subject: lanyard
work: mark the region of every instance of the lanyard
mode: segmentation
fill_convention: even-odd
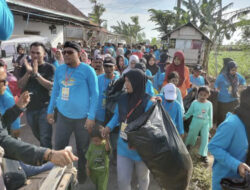
[[[67,87],[68,81],[74,72],[76,70],[74,69],[68,76],[67,72],[68,74],[68,67],[65,74],[65,84]]]
[[[141,104],[142,100],[140,99],[134,108],[132,108],[130,112],[127,114],[125,124],[127,121],[127,120],[138,106]]]

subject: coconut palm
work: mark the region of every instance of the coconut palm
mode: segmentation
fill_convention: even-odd
[[[90,2],[94,4],[92,12],[89,15],[89,17],[91,21],[99,25],[99,26],[103,26],[101,25],[104,24],[106,20],[102,19],[101,18],[103,14],[106,10],[103,4],[99,3],[95,0],[90,0]]]
[[[140,32],[144,29],[140,26],[139,21],[139,17],[137,16],[132,16],[131,19],[132,23],[126,23],[123,21],[119,22],[118,21],[116,26],[111,26],[115,33],[122,35],[125,37],[127,42],[131,44],[132,43],[136,42],[140,40],[140,41],[146,36],[142,33]]]

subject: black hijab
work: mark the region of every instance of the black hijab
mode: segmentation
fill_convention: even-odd
[[[125,78],[126,76],[129,80],[132,86],[133,90],[133,92],[128,94],[128,109],[129,111],[133,109],[140,100],[144,100],[142,99],[144,98],[146,93],[145,93],[147,78],[146,76],[141,70],[137,69],[133,69],[131,70],[125,74]],[[144,110],[143,111],[144,113]]]
[[[237,64],[230,58],[224,58],[223,61],[224,61],[224,65],[220,73],[221,74],[223,74],[225,78],[229,81],[231,86],[232,86],[232,91],[228,93],[231,93],[234,98],[238,98],[239,97],[238,90],[239,84],[239,80],[237,74],[234,75],[230,74],[231,69],[236,68],[237,68]]]
[[[149,55],[147,58],[147,65],[146,66],[148,70],[150,70],[153,76],[158,72],[159,68],[155,62],[155,64],[151,66],[149,63],[149,62],[151,58],[156,58],[152,55]]]
[[[237,68],[237,64],[233,61],[232,61],[228,63],[227,67],[227,71],[226,76],[230,83],[232,87],[232,92],[231,92],[233,97],[237,98],[239,97],[238,93],[239,81],[237,74],[234,75],[230,74],[231,69],[236,68]]]
[[[250,88],[249,86],[243,91],[242,92],[240,98],[240,105],[236,108],[234,112],[240,119],[244,124],[245,126],[248,139],[249,146],[248,149],[247,158],[246,162],[249,166],[250,164]]]

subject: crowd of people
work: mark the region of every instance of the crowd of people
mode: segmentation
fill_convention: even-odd
[[[225,177],[244,177],[247,171],[250,172],[250,154],[248,144],[248,138],[250,134],[249,118],[250,102],[250,88],[246,86],[246,80],[237,71],[237,63],[230,58],[224,58],[224,66],[214,85],[209,84],[202,70],[202,66],[197,64],[190,73],[190,68],[186,66],[184,52],[176,51],[172,59],[168,56],[167,51],[160,50],[155,46],[142,44],[130,45],[107,43],[103,45],[99,43],[92,49],[85,50],[83,44],[73,41],[68,41],[63,44],[59,43],[57,47],[48,49],[42,42],[35,42],[30,45],[29,54],[21,44],[17,48],[17,54],[13,58],[14,73],[8,73],[4,61],[0,60],[0,112],[2,116],[0,124],[0,144],[4,149],[7,157],[22,161],[23,168],[28,165],[41,165],[48,161],[59,166],[64,166],[78,159],[78,182],[83,185],[88,175],[99,190],[106,190],[109,178],[109,167],[110,161],[117,166],[117,178],[119,190],[131,190],[131,182],[134,171],[137,177],[139,190],[147,190],[150,182],[149,170],[136,150],[127,144],[125,130],[129,123],[137,119],[159,100],[170,117],[189,151],[195,146],[197,138],[200,134],[201,143],[199,153],[201,162],[208,164],[208,151],[214,156],[213,175],[212,181],[214,190],[220,190],[220,180]],[[41,143],[39,147],[17,140],[20,134],[20,114],[25,111],[26,118],[34,136]],[[213,121],[213,104],[208,100],[212,87],[218,94],[218,115],[217,126]],[[7,39],[13,24],[4,17],[1,17],[2,21],[0,36],[1,40]],[[78,158],[67,150],[62,150],[68,145],[72,133],[74,133]],[[183,101],[193,89],[197,89],[196,98],[186,110]],[[113,88],[118,93],[117,99],[110,101],[110,95],[108,91]],[[184,129],[184,121],[192,116],[192,120],[186,135]],[[209,132],[212,127],[217,128],[217,132],[209,143]],[[0,15],[5,12],[11,17],[5,2],[0,1],[7,8],[0,11]],[[52,132],[55,133],[54,147],[52,147]],[[112,109],[107,107],[112,102]],[[42,171],[40,167],[36,169]]]

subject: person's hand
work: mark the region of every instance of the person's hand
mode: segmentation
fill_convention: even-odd
[[[247,164],[243,163],[241,163],[238,168],[238,171],[241,177],[245,177],[246,173],[246,171],[250,172],[250,168]]]
[[[33,62],[33,72],[34,74],[38,73],[38,62],[36,58]]]
[[[162,98],[158,96],[154,96],[156,97],[152,97],[150,100],[153,102],[157,102],[158,101],[162,102]]]
[[[30,74],[33,72],[33,68],[31,66],[28,62],[27,59],[24,59],[24,64],[26,68],[26,72]]]
[[[47,118],[48,123],[52,125],[52,123],[53,125],[55,121],[54,120],[54,114],[52,113],[53,114],[49,114],[48,113]]]
[[[20,109],[24,109],[28,104],[30,101],[30,96],[28,91],[26,91],[22,93],[18,100],[16,104]]]
[[[66,149],[65,150],[61,150],[57,151],[53,150],[52,151],[51,159],[50,157],[47,161],[49,161],[53,163],[58,166],[62,166],[60,167],[66,166],[73,162],[73,161],[77,161],[78,159],[78,157],[77,157],[70,151]],[[49,152],[52,150],[48,150]],[[48,152],[47,154],[49,154]]]
[[[91,133],[92,129],[95,124],[95,120],[93,120],[87,119],[85,123],[85,128],[89,131],[87,132]]]
[[[106,128],[103,128],[101,133],[102,133],[103,138],[107,138],[109,136],[110,132],[110,128],[108,127],[104,127]]]
[[[90,175],[90,171],[89,167],[86,167],[86,173],[89,178]]]

